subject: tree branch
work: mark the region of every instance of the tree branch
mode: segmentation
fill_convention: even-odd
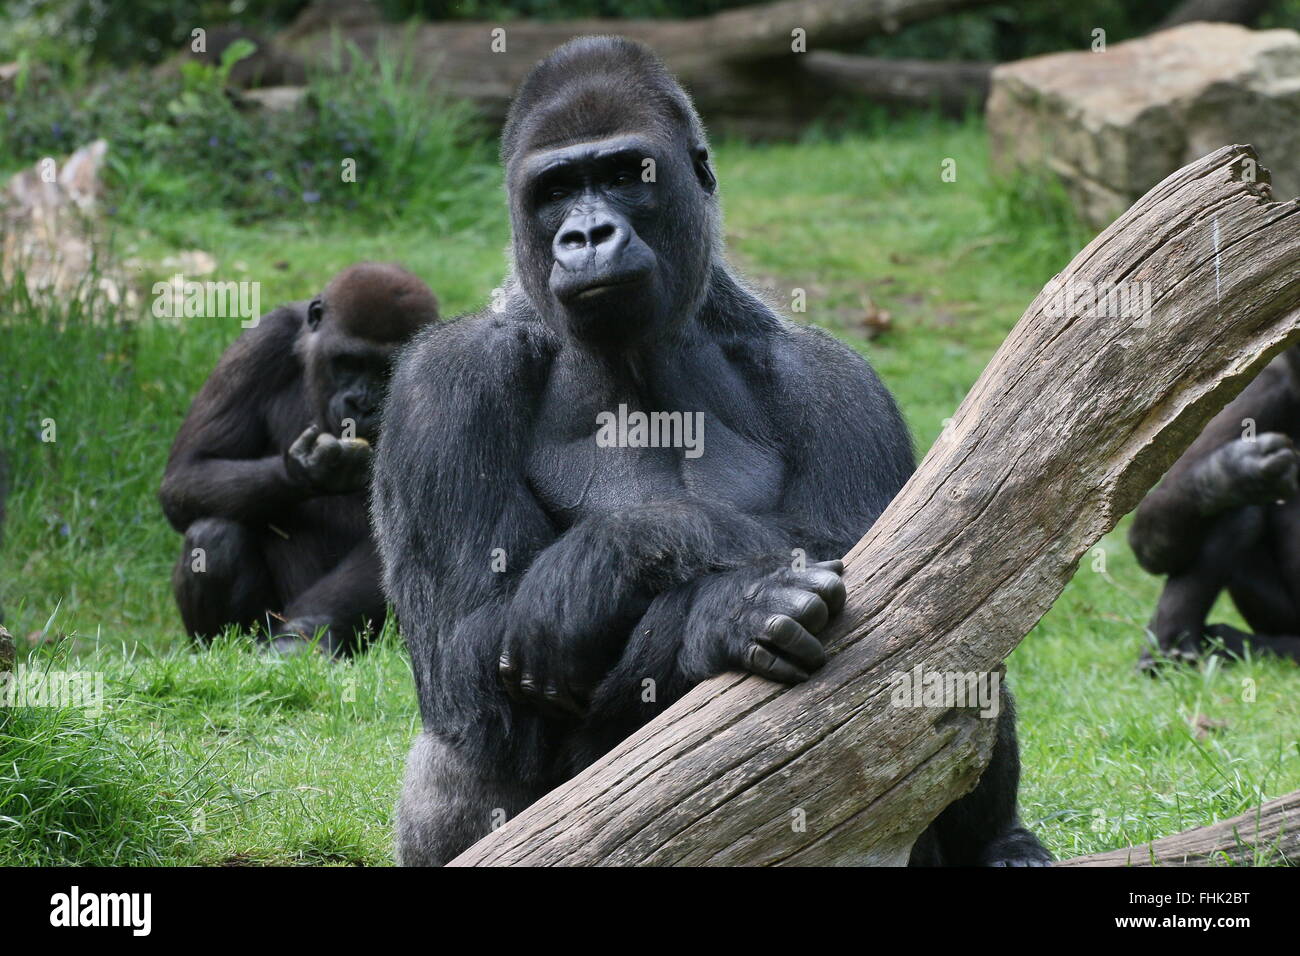
[[[1058,866],[1186,866],[1216,864],[1259,865],[1266,863],[1300,863],[1300,791],[1296,791],[1236,817],[1208,826],[1191,829],[1144,845],[1079,857],[1060,862]]]

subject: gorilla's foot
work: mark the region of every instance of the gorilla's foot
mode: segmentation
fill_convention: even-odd
[[[332,634],[332,621],[325,617],[301,617],[285,622],[267,642],[266,649],[268,653],[283,657],[291,657],[314,653],[319,653],[337,656],[337,649]]]
[[[1200,660],[1199,646],[1201,642],[1192,640],[1189,631],[1182,631],[1171,639],[1160,639],[1149,629],[1146,633],[1146,640],[1136,666],[1137,671],[1152,677],[1158,677],[1162,669],[1168,666],[1194,665]]]
[[[1015,827],[992,841],[985,847],[981,857],[981,865],[1000,867],[1034,867],[1051,866],[1052,857],[1033,834],[1023,827]]]

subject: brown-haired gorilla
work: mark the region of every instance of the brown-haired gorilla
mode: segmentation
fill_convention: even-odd
[[[229,347],[195,399],[173,445],[159,494],[165,515],[185,539],[172,579],[183,623],[192,637],[209,638],[231,625],[258,630],[279,652],[290,653],[313,646],[337,655],[355,650],[367,625],[381,625],[386,610],[366,505],[372,445],[378,439],[381,404],[395,351],[421,327],[435,322],[439,312],[433,292],[418,278],[398,265],[361,263],[339,272],[316,299],[282,306],[264,316]]]
[[[513,102],[502,140],[512,224],[513,270],[497,308],[416,337],[395,372],[371,496],[387,586],[410,649],[424,727],[410,754],[396,828],[399,857],[406,864],[445,863],[489,831],[500,813],[513,815],[588,764],[702,680],[732,669],[787,682],[802,681],[826,659],[817,635],[845,603],[840,559],[866,532],[914,469],[910,438],[892,398],[860,355],[824,333],[783,320],[737,279],[721,254],[721,214],[704,129],[686,94],[649,49],[621,38],[585,38],[566,44],[534,68]],[[1018,748],[1008,699],[991,762],[975,790],[942,814],[912,851],[916,863],[1027,865],[1047,862],[1047,853],[1017,819]],[[703,417],[705,442],[611,442],[601,419],[627,413]]]
[[[1213,419],[1138,508],[1128,538],[1140,564],[1151,573],[1167,576],[1151,626],[1157,647],[1145,649],[1139,665],[1146,670],[1166,659],[1192,661],[1206,651],[1243,655],[1247,648],[1257,653],[1274,654],[1300,662],[1300,498],[1297,494],[1300,460],[1294,443],[1300,440],[1300,349],[1297,345],[1276,358]],[[1225,623],[1207,625],[1207,615],[1225,588],[1254,633],[1245,633]]]

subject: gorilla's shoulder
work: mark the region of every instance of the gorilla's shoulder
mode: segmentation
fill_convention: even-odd
[[[783,321],[779,334],[784,345],[781,351],[785,358],[784,366],[787,373],[801,379],[823,380],[828,377],[843,381],[859,380],[865,383],[876,383],[878,379],[870,365],[860,353],[825,330],[812,326]]]
[[[305,300],[280,305],[260,317],[257,322],[242,333],[238,341],[258,342],[270,340],[281,341],[290,341],[296,338],[304,326],[309,302]]]
[[[395,391],[415,383],[489,387],[505,385],[514,388],[525,385],[543,372],[553,352],[552,344],[541,323],[486,311],[462,316],[449,322],[430,325],[419,332],[401,354],[394,379]]]
[[[301,372],[294,345],[304,325],[308,302],[302,301],[281,305],[259,317],[256,323],[243,330],[225,350],[209,380],[227,384],[237,391],[253,381],[264,388],[293,379]]]

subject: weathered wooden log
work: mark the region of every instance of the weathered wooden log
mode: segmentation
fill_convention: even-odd
[[[988,759],[994,723],[971,708],[894,706],[893,677],[923,669],[943,674],[994,672],[1060,593],[1086,550],[1127,513],[1215,412],[1279,350],[1300,337],[1300,202],[1269,202],[1268,176],[1248,146],[1220,149],[1165,179],[1084,249],[1032,304],[960,406],[950,426],[882,517],[847,557],[848,606],[828,634],[829,663],[808,683],[790,689],[736,673],[703,683],[596,763],[462,854],[458,864],[902,864],[915,838],[940,811],[973,785]],[[1138,313],[1108,318],[1086,309],[1087,293],[1114,289],[1137,293]]]
[[[828,51],[812,52],[800,62],[808,82],[821,91],[821,95],[836,94],[860,97],[891,106],[928,108],[936,107],[945,114],[959,116],[971,109],[982,110],[990,88],[992,63],[960,61],[937,61],[856,56]]]
[[[473,104],[485,119],[498,122],[504,117],[511,96],[530,68],[553,49],[577,35],[618,34],[650,44],[692,94],[705,119],[723,128],[762,135],[787,135],[808,124],[825,95],[806,83],[799,60],[807,54],[793,52],[794,30],[801,30],[807,51],[838,48],[939,15],[990,4],[994,0],[784,0],[780,2],[729,10],[708,16],[676,20],[596,19],[557,21],[436,22],[414,27],[385,23],[352,14],[340,20],[310,8],[274,41],[279,48],[305,62],[328,62],[336,32],[368,56],[383,46],[395,49],[407,46],[440,91]]]
[[[1246,813],[1212,825],[1195,828],[1142,845],[1069,859],[1058,864],[1062,866],[1173,866],[1220,865],[1300,864],[1300,791],[1295,791]]]

